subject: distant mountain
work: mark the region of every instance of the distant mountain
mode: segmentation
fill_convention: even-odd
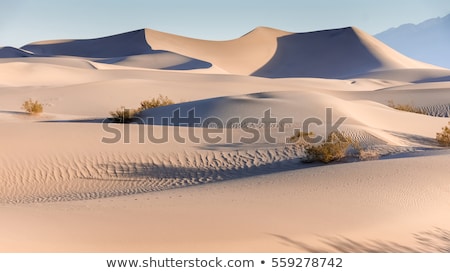
[[[405,24],[395,28],[392,28],[374,36],[377,38],[398,51],[412,58],[425,62],[443,67],[450,68],[450,14],[442,18],[436,18],[428,20],[416,25],[412,24]]]

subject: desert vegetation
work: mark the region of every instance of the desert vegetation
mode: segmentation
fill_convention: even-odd
[[[140,103],[140,107],[136,110],[139,112],[149,109],[174,104],[174,101],[170,99],[166,96],[162,96],[161,93],[157,98],[153,98],[150,100],[145,100]]]
[[[340,160],[346,157],[347,151],[351,144],[350,140],[339,135],[335,132],[331,132],[327,137],[326,141],[322,143],[315,145],[309,144],[305,146],[305,151],[306,157],[304,161],[309,163],[319,161],[325,163],[327,163]]]
[[[436,139],[441,146],[450,147],[450,127],[449,129],[450,123],[450,121],[448,126],[443,127],[441,132],[440,132],[436,134]]]
[[[27,100],[22,104],[22,109],[24,109],[27,113],[35,115],[43,112],[43,105],[36,100],[34,102],[31,98]]]
[[[305,155],[303,162],[308,163],[317,162],[328,163],[341,160],[345,158],[356,158],[360,160],[373,160],[379,158],[379,153],[375,150],[362,147],[360,143],[342,135],[338,132],[333,132],[329,134],[324,142],[317,144],[311,144],[308,140],[312,139],[316,135],[312,132],[304,133],[306,132],[297,132],[288,140],[292,143],[295,143],[304,147]]]
[[[290,143],[304,144],[308,144],[310,139],[314,138],[315,134],[312,132],[305,132],[298,130],[296,131],[295,131],[294,135],[290,137],[287,141]]]
[[[401,111],[405,111],[420,114],[426,114],[424,111],[417,107],[411,104],[398,104],[393,101],[394,100],[389,100],[387,104],[387,106]]]
[[[127,123],[132,121],[136,114],[145,110],[169,105],[174,104],[174,101],[170,99],[166,96],[159,95],[159,96],[150,100],[145,100],[140,102],[140,106],[135,109],[129,109],[122,107],[114,111],[111,111],[110,114],[113,121],[117,123]]]
[[[122,107],[114,111],[111,111],[110,114],[113,121],[117,123],[129,123],[138,112],[136,109],[128,109],[124,107]]]

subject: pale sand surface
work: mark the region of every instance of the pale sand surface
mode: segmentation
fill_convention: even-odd
[[[448,178],[449,152],[438,147],[435,136],[450,120],[450,71],[415,61],[398,53],[356,28],[298,34],[267,28],[258,28],[240,38],[229,41],[205,41],[178,36],[147,29],[95,40],[64,40],[33,43],[21,49],[2,48],[0,58],[0,251],[37,252],[142,252],[231,252],[334,251],[333,247],[323,242],[323,238],[341,236],[360,242],[394,242],[420,251],[412,234],[437,228],[450,230],[450,183]],[[250,136],[241,128],[224,128],[220,143],[209,143],[202,137],[206,129],[160,125],[109,124],[106,132],[101,122],[114,110],[121,107],[134,108],[143,100],[165,94],[179,104],[145,111],[138,115],[142,118],[161,118],[170,116],[178,107],[183,116],[192,108],[202,120],[212,116],[226,121],[232,118],[262,117],[268,108],[276,119],[290,117],[294,121],[282,131],[271,128],[276,143],[268,143],[261,137],[251,144],[244,144],[241,138]],[[342,117],[346,118],[340,128],[345,135],[381,156],[381,160],[324,165],[300,163],[305,151],[301,146],[285,143],[306,119],[313,117],[326,121],[326,108],[332,108],[332,124]],[[43,103],[44,113],[36,116],[26,115],[20,107],[30,97]],[[388,108],[389,101],[411,105],[425,111],[428,116]],[[162,144],[153,143],[146,138],[150,128],[157,137],[168,129],[170,139]],[[202,138],[198,143],[175,141],[174,129],[187,139],[190,132]],[[119,142],[107,145],[101,139],[113,137],[111,129],[123,134]],[[311,126],[317,135],[325,134],[325,126]],[[126,129],[130,137],[130,144],[123,141]]]
[[[247,251],[254,252],[275,252],[306,251],[276,236],[280,235],[299,242],[327,248],[319,241],[324,236],[345,236],[354,240],[365,242],[372,239],[380,242],[392,241],[409,246],[417,246],[412,234],[417,232],[432,230],[434,226],[450,229],[450,218],[448,214],[450,186],[446,171],[450,158],[448,152],[437,155],[335,165],[324,167],[314,167],[240,179],[220,183],[124,197],[82,201],[20,205],[3,205],[0,210],[3,219],[9,219],[1,224],[1,251],[120,251],[182,252],[186,251],[211,252]]]

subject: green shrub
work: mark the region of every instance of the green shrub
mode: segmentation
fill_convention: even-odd
[[[32,99],[29,99],[22,104],[22,109],[31,114],[38,114],[43,112],[43,108],[42,104],[37,101],[38,100],[33,101]]]
[[[352,142],[348,139],[342,139],[342,136],[339,136],[338,133],[332,132],[327,138],[326,142],[316,145],[307,145],[305,148],[306,157],[305,162],[314,162],[319,161],[324,163],[328,163],[334,161],[340,160],[346,157],[348,149]]]
[[[450,147],[450,128],[447,126],[446,126],[442,128],[442,132],[436,134],[436,139],[440,145],[447,147]],[[450,121],[449,124],[450,126]]]

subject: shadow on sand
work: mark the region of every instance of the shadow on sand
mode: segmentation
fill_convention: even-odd
[[[345,237],[319,237],[319,240],[323,247],[314,246],[297,241],[285,236],[274,234],[268,234],[280,240],[280,243],[288,245],[297,249],[298,250],[313,253],[328,253],[332,252],[347,253],[450,253],[450,231],[435,227],[432,230],[413,234],[415,241],[415,246],[406,246],[394,242],[378,240],[355,241]]]

